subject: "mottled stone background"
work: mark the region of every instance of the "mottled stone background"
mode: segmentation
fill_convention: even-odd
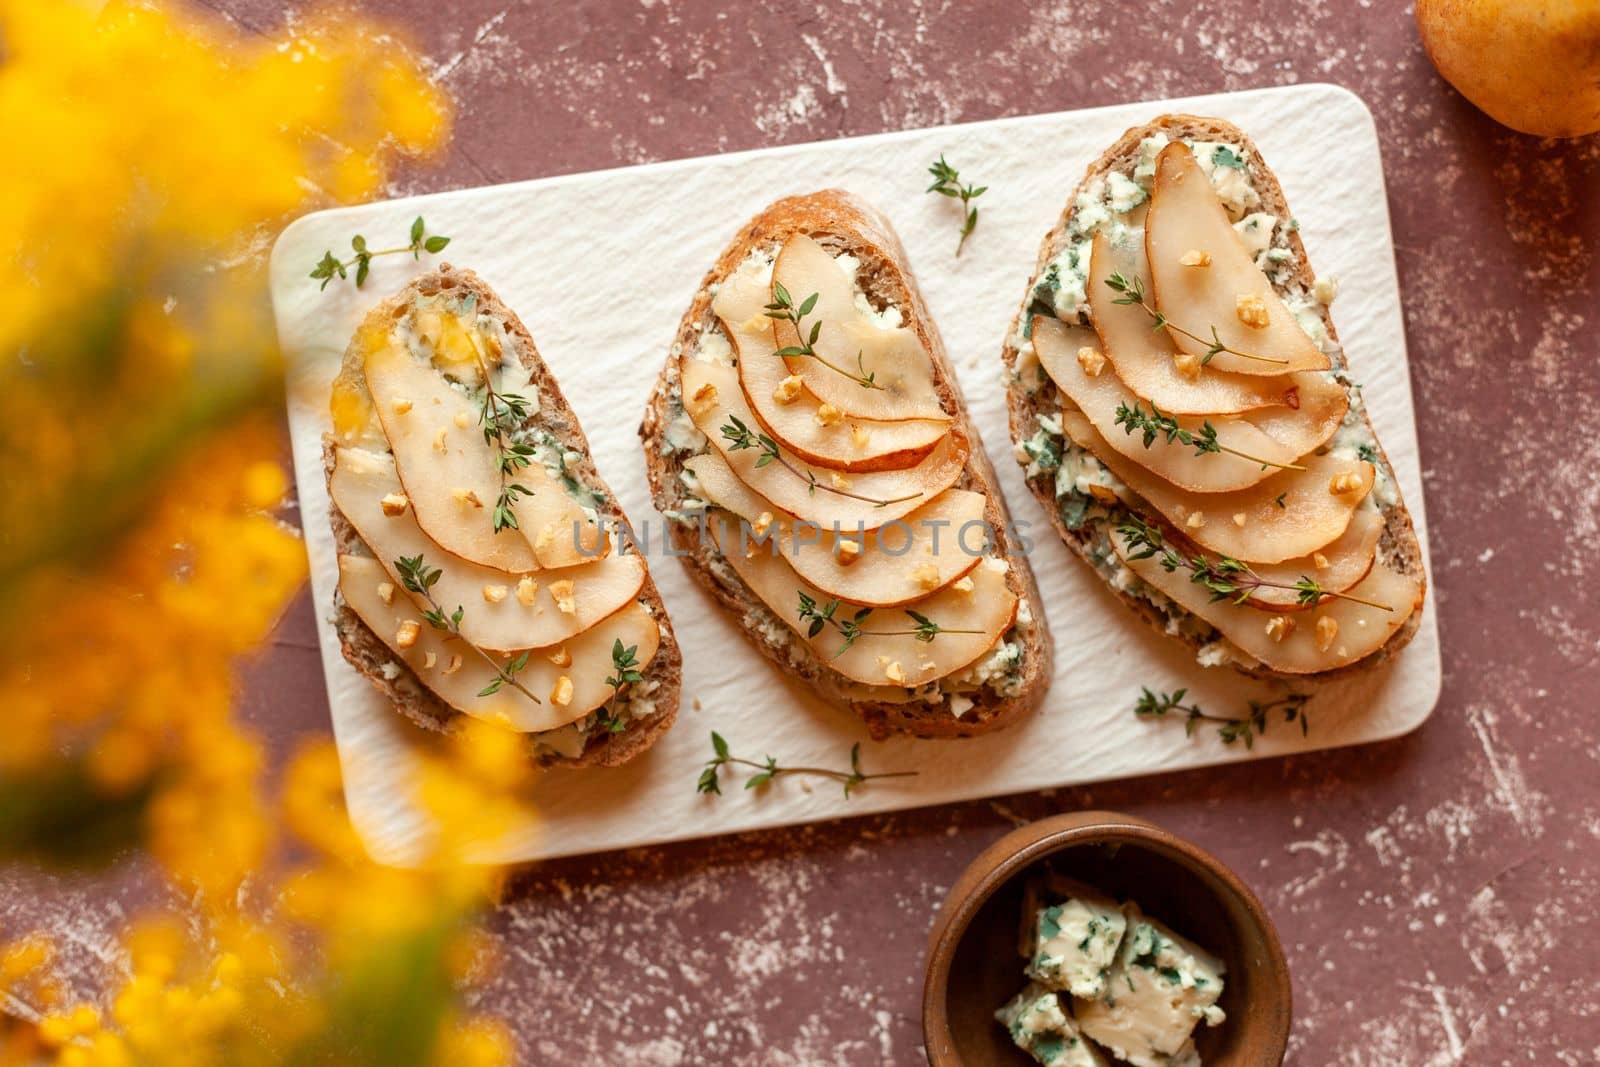
[[[1256,888],[1278,923],[1295,979],[1296,1017],[1289,1062],[1301,1065],[1593,1064],[1599,1059],[1600,751],[1594,724],[1600,690],[1600,346],[1596,246],[1600,239],[1600,141],[1542,142],[1500,129],[1438,79],[1419,47],[1409,6],[1370,0],[1294,4],[843,2],[743,6],[702,0],[608,0],[581,4],[371,0],[358,5],[405,28],[460,106],[453,147],[439,166],[403,176],[394,192],[435,190],[847,135],[1297,81],[1334,81],[1357,91],[1375,112],[1385,160],[1416,392],[1446,673],[1440,709],[1413,737],[1361,749],[566,862],[533,871],[497,919],[507,958],[482,999],[514,1018],[529,1062],[661,1064],[919,1063],[918,998],[925,930],[948,885],[973,855],[1017,821],[1095,804],[1145,815],[1217,852]],[[92,989],[124,910],[149,897],[149,878],[136,866],[95,882],[0,874],[0,924],[48,923],[66,937],[79,988]],[[310,601],[302,596],[249,678],[243,706],[278,749],[328,728]],[[210,0],[226,18],[270,34],[296,16],[269,0]]]

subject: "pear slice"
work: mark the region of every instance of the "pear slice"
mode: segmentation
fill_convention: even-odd
[[[851,280],[823,246],[803,233],[790,236],[773,265],[774,300],[779,286],[787,292],[797,313],[814,295],[815,303],[803,318],[804,340],[790,321],[773,320],[774,335],[779,349],[802,345],[817,323],[821,328],[813,345],[816,356],[786,357],[789,372],[799,376],[813,396],[846,414],[886,421],[925,419],[949,422],[949,415],[943,410],[933,376],[932,360],[914,331],[907,327],[884,328],[869,320],[856,305]],[[863,385],[862,378],[871,378],[872,386]]]
[[[775,439],[806,461],[847,472],[902,468],[914,464],[931,450],[949,429],[949,419],[885,421],[850,416],[831,421],[819,417],[820,401],[792,377],[786,360],[777,357],[773,325],[763,310],[772,297],[766,272],[742,268],[722,281],[712,305],[737,355],[740,382],[751,408]]]
[[[723,429],[735,430],[735,418],[754,436],[762,429],[746,403],[735,368],[694,360],[680,361],[684,407],[697,427],[714,443],[738,478],[781,511],[809,520],[822,527],[873,530],[903,517],[929,502],[959,478],[969,456],[969,446],[962,436],[948,433],[918,465],[901,470],[846,475],[836,471],[814,469],[782,448],[775,459],[761,447],[736,448]]]
[[[1258,588],[1248,600],[1251,605],[1268,610],[1297,611],[1305,609],[1295,589],[1278,587],[1291,586],[1302,578],[1311,577],[1329,592],[1346,592],[1361,582],[1371,570],[1385,523],[1381,514],[1376,508],[1362,508],[1355,513],[1343,534],[1312,554],[1272,564],[1251,564],[1251,568],[1260,578],[1280,585]]]
[[[1168,573],[1156,558],[1132,559],[1120,531],[1112,535],[1113,548],[1136,576],[1190,612],[1212,625],[1233,643],[1267,667],[1287,674],[1309,674],[1331,670],[1353,663],[1381,648],[1423,602],[1424,586],[1417,580],[1376,563],[1365,578],[1345,592],[1385,607],[1379,608],[1347,599],[1326,599],[1315,608],[1289,616],[1227,601],[1212,601],[1204,586],[1190,581],[1185,571]]]
[[[1225,415],[1290,404],[1292,383],[1288,378],[1230,374],[1216,369],[1214,360],[1191,379],[1180,372],[1173,359],[1181,353],[1166,330],[1153,327],[1150,315],[1136,303],[1118,303],[1119,294],[1105,283],[1116,273],[1134,281],[1148,294],[1151,287],[1142,244],[1113,245],[1103,230],[1094,235],[1087,284],[1088,302],[1093,325],[1104,354],[1119,377],[1132,392],[1172,414]]]
[[[1372,487],[1376,470],[1363,460],[1342,460],[1329,455],[1305,457],[1303,471],[1284,471],[1255,485],[1229,493],[1197,495],[1182,492],[1116,452],[1080,412],[1062,412],[1062,428],[1075,443],[1093,453],[1117,478],[1194,542],[1214,552],[1252,563],[1276,563],[1309,555],[1341,537]],[[1354,476],[1357,482],[1341,493],[1332,492],[1335,477]]]
[[[507,684],[488,696],[478,695],[498,677],[495,670],[462,641],[430,626],[410,599],[396,592],[386,604],[381,588],[391,577],[377,559],[340,555],[340,589],[348,606],[433,693],[458,711],[523,732],[540,732],[558,728],[581,718],[610,700],[613,690],[604,680],[614,674],[612,652],[616,641],[633,648],[641,669],[655,657],[661,637],[656,619],[637,601],[563,644],[561,658],[569,663],[557,667],[550,654],[534,650],[514,678],[539,699],[538,704]],[[403,648],[397,639],[403,625],[417,624],[415,641]],[[562,678],[570,679],[571,693],[565,703],[558,703]],[[493,652],[489,655],[509,664],[517,658]],[[479,605],[465,607],[463,623]]]
[[[1175,343],[1185,351],[1203,357],[1212,343],[1212,328],[1223,345],[1264,359],[1247,358],[1232,351],[1219,352],[1208,364],[1212,369],[1250,375],[1280,375],[1288,372],[1326,370],[1332,364],[1289,312],[1237,233],[1209,181],[1187,146],[1174,140],[1157,157],[1152,198],[1144,229],[1154,306],[1174,325],[1196,336],[1171,331]],[[1240,301],[1259,300],[1267,321],[1260,327],[1245,324]],[[1210,257],[1207,265],[1185,265],[1182,261],[1190,251]]]
[[[464,638],[483,648],[504,651],[547,647],[565,641],[635,600],[647,574],[644,560],[637,555],[614,554],[576,567],[548,570],[523,578],[463,560],[442,561],[440,548],[423,532],[407,504],[390,455],[351,448],[337,448],[329,488],[333,502],[388,571],[396,588],[402,586],[395,559],[421,555],[442,570],[433,594],[442,604],[467,606],[461,625]],[[554,592],[570,589],[571,595],[557,599]],[[385,499],[396,514],[385,511]],[[564,601],[572,610],[560,610]]]
[[[425,533],[448,553],[476,564],[512,572],[577,565],[597,558],[608,551],[599,525],[537,460],[507,478],[531,490],[511,504],[519,526],[494,531],[493,512],[501,489],[497,460],[483,435],[477,402],[451,386],[443,374],[396,345],[367,351],[364,366],[367,384],[417,521]]]
[[[1115,291],[1105,283],[1115,272],[1132,279],[1149,291],[1149,277],[1142,244],[1113,245],[1102,231],[1093,240],[1088,286],[1090,313],[1105,356],[1128,389],[1167,413],[1178,415],[1223,415],[1249,413],[1249,420],[1290,451],[1303,455],[1318,448],[1336,432],[1349,406],[1345,387],[1324,373],[1307,372],[1271,377],[1232,374],[1215,368],[1215,361],[1199,368],[1192,378],[1182,374],[1173,359],[1180,354],[1166,330],[1153,329],[1149,314],[1137,304],[1118,303]],[[1184,358],[1197,361],[1200,357],[1184,353]]]
[[[1146,447],[1142,433],[1128,432],[1115,421],[1119,406],[1146,406],[1112,373],[1089,374],[1077,355],[1082,348],[1096,349],[1096,336],[1086,327],[1070,326],[1052,317],[1034,316],[1032,334],[1035,351],[1052,380],[1085,415],[1111,448],[1176,486],[1198,493],[1231,492],[1257,484],[1294,463],[1299,456],[1246,420],[1236,417],[1205,419],[1193,416],[1176,417],[1182,428],[1198,433],[1207,422],[1215,429],[1218,445],[1224,449],[1234,449],[1254,458],[1247,459],[1227,451],[1197,453],[1194,446],[1159,436]]]
[[[724,559],[767,606],[815,650],[822,662],[848,679],[874,686],[914,687],[951,675],[973,663],[989,650],[1015,620],[1018,601],[1006,583],[1007,564],[990,556],[970,572],[971,589],[951,587],[902,608],[874,608],[841,599],[832,616],[840,623],[856,623],[865,631],[895,631],[891,634],[864,632],[846,648],[846,639],[832,626],[824,624],[814,636],[799,614],[802,594],[811,598],[819,610],[826,610],[835,599],[801,579],[785,558],[760,552],[748,557],[735,546],[722,546]],[[930,642],[917,639],[912,610],[946,631],[969,630],[973,633],[940,632]],[[709,523],[714,538],[720,536],[717,522]]]
[[[823,529],[785,514],[774,516],[769,503],[738,480],[721,456],[708,452],[687,460],[685,467],[695,475],[697,495],[742,521],[731,524],[725,540],[735,552],[742,543],[746,551],[782,555],[803,579],[831,597],[846,597],[860,604],[894,606],[920,599],[961,578],[980,562],[989,546],[989,527],[985,519],[986,498],[979,493],[949,488],[924,506],[880,530],[867,533]]]

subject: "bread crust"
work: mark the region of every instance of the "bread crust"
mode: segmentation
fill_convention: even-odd
[[[1247,133],[1225,120],[1177,113],[1160,115],[1149,123],[1130,128],[1089,167],[1056,224],[1042,240],[1034,271],[1022,303],[1006,335],[1001,355],[1007,370],[1007,402],[1010,430],[1014,442],[1029,438],[1042,410],[1040,403],[1058,392],[1053,388],[1029,395],[1016,372],[1018,353],[1016,340],[1022,315],[1027,314],[1037,278],[1062,249],[1076,199],[1094,179],[1114,171],[1130,171],[1144,139],[1163,132],[1172,140],[1222,141],[1240,144],[1247,149],[1248,174],[1262,202],[1259,209],[1285,220],[1292,217],[1284,190]],[[1426,583],[1421,550],[1411,518],[1396,484],[1395,504],[1381,508],[1385,523],[1378,549],[1379,559],[1392,568]],[[1294,681],[1329,681],[1371,670],[1394,655],[1412,639],[1419,628],[1423,609],[1419,607],[1382,647],[1355,663],[1316,674],[1291,674],[1230,661],[1228,666],[1250,676]],[[1097,573],[1090,556],[1091,530],[1069,530],[1056,505],[1054,477],[1044,472],[1026,480],[1060,537]],[[1114,595],[1158,630],[1199,650],[1209,639],[1191,632],[1169,633],[1167,614],[1136,593],[1112,589]],[[1310,288],[1316,279],[1297,230],[1286,235],[1293,257],[1286,281]],[[1328,308],[1324,304],[1319,312],[1331,340],[1339,340]],[[1382,466],[1393,472],[1376,433],[1372,433]],[[1160,517],[1149,511],[1144,517],[1159,523]],[[1362,417],[1371,432],[1370,418],[1363,409]]]
[[[858,278],[871,301],[900,307],[932,359],[936,389],[945,410],[954,413],[953,431],[965,436],[971,446],[969,463],[955,486],[985,493],[985,519],[996,534],[995,551],[1009,562],[1008,587],[1028,606],[1033,623],[1018,635],[1023,645],[1023,674],[1019,693],[1004,699],[985,686],[974,692],[974,707],[957,719],[946,700],[937,703],[864,700],[851,693],[852,684],[828,667],[806,643],[793,638],[780,647],[760,637],[762,625],[776,618],[728,567],[713,567],[718,553],[696,530],[669,522],[673,544],[689,574],[737,618],[754,647],[785,671],[798,674],[822,696],[860,716],[874,740],[898,734],[927,738],[959,738],[989,733],[1027,716],[1040,702],[1052,676],[1052,647],[1033,576],[1025,558],[1013,547],[1007,510],[992,466],[968,418],[955,373],[922,296],[907,268],[904,250],[886,219],[862,200],[843,190],[830,189],[777,201],[745,224],[704,277],[680,325],[640,427],[653,499],[661,512],[676,510],[684,495],[679,477],[688,456],[668,448],[669,397],[678,391],[678,354],[693,351],[715,320],[710,286],[732,273],[754,248],[780,245],[790,234],[806,233],[834,253],[848,252],[862,263]]]
[[[611,525],[626,525],[626,516],[593,462],[586,435],[524,324],[476,273],[446,263],[418,277],[370,311],[363,323],[402,316],[415,298],[453,291],[475,293],[480,310],[500,321],[539,392],[539,411],[528,420],[558,439],[579,457],[574,472],[582,484],[605,494],[600,518]],[[666,608],[648,571],[636,601],[647,606],[661,628],[659,650],[643,672],[646,682],[655,681],[656,716],[617,733],[593,731],[580,755],[537,754],[530,739],[530,756],[543,766],[620,766],[649,748],[677,719],[683,660]],[[436,697],[404,663],[395,678],[386,677],[385,666],[396,662],[387,645],[345,604],[336,589],[333,620],[345,658],[377,688],[403,716],[426,731],[449,734],[464,727],[468,717]],[[330,506],[330,520],[339,554],[371,554],[339,509]],[[355,339],[347,348],[335,384],[356,385],[365,390],[363,355]],[[336,441],[332,434],[324,434],[324,474],[331,479]]]

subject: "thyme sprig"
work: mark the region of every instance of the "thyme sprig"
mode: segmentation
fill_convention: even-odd
[[[1191,581],[1208,589],[1212,603],[1223,600],[1243,605],[1260,588],[1277,588],[1295,591],[1297,604],[1311,608],[1329,597],[1353,601],[1376,609],[1393,612],[1393,607],[1347,593],[1328,590],[1313,578],[1304,575],[1292,584],[1265,579],[1243,562],[1226,555],[1213,559],[1201,554],[1190,556],[1179,552],[1167,543],[1161,530],[1130,513],[1117,527],[1133,559],[1140,560],[1155,557],[1166,572],[1188,571]]]
[[[1178,442],[1194,448],[1197,456],[1212,453],[1226,453],[1260,464],[1263,469],[1270,467],[1286,470],[1305,470],[1304,465],[1277,462],[1261,458],[1221,443],[1218,439],[1216,427],[1207,419],[1198,431],[1192,431],[1182,426],[1174,416],[1161,412],[1154,402],[1150,401],[1150,412],[1146,413],[1141,402],[1136,399],[1131,407],[1125,402],[1119,404],[1115,414],[1115,423],[1124,427],[1127,434],[1142,433],[1144,447],[1148,448],[1161,436],[1169,443]]]
[[[770,436],[752,430],[737,416],[729,414],[729,421],[719,429],[732,452],[759,447],[761,454],[755,463],[758,469],[775,461],[808,483],[808,493],[814,496],[817,489],[868,503],[880,508],[920,497],[925,494],[920,492],[892,498],[880,498],[859,494],[837,487],[822,483],[809,468],[803,470],[783,455],[776,443]]]
[[[864,366],[864,352],[858,348],[856,370],[852,371],[837,364],[816,352],[814,346],[820,335],[822,324],[820,320],[813,322],[808,330],[802,325],[802,319],[812,313],[820,294],[813,292],[796,307],[786,287],[774,280],[772,302],[765,305],[764,314],[771,319],[790,322],[794,326],[799,344],[778,349],[774,354],[779,357],[806,357],[868,389],[884,389],[875,380],[875,373],[868,373]]]
[[[849,618],[837,617],[843,602],[836,598],[824,605],[819,605],[816,599],[803,591],[798,591],[798,618],[807,624],[808,637],[814,638],[830,626],[843,637],[843,642],[835,654],[835,658],[843,654],[861,637],[886,636],[913,636],[917,641],[931,644],[939,634],[982,634],[982,630],[943,627],[925,615],[908,609],[903,609],[914,625],[904,629],[878,630],[865,629],[862,625],[875,610],[871,607],[862,607]]]
[[[612,695],[598,713],[597,722],[605,729],[612,733],[621,733],[626,725],[614,717],[615,704],[625,686],[643,681],[643,674],[638,670],[637,645],[625,647],[617,638],[611,653],[614,673],[605,679],[605,684],[613,689]]]
[[[1105,285],[1121,295],[1113,302],[1120,305],[1139,305],[1152,320],[1152,330],[1164,329],[1208,346],[1207,350],[1201,361],[1202,366],[1207,365],[1219,353],[1226,352],[1244,358],[1277,365],[1287,365],[1290,360],[1264,356],[1230,347],[1221,341],[1217,327],[1213,324],[1210,328],[1211,336],[1209,340],[1173,323],[1160,311],[1148,303],[1142,280],[1129,277],[1118,272],[1105,279]]]
[[[855,788],[871,780],[917,776],[917,771],[866,773],[860,767],[860,743],[853,744],[850,755],[850,768],[848,772],[829,768],[806,766],[782,766],[769,754],[760,762],[733,756],[729,746],[721,735],[713,731],[711,735],[713,758],[707,761],[697,783],[697,793],[721,795],[720,771],[723,766],[734,765],[752,768],[757,772],[745,780],[744,789],[749,790],[765,786],[781,775],[807,775],[824,777],[842,783],[845,798],[849,798]]]
[[[971,203],[987,190],[987,186],[974,187],[971,183],[962,186],[958,170],[948,164],[941,153],[938,160],[927,169],[934,180],[925,192],[960,199],[964,218],[955,255],[960,256],[966,240],[974,230],[978,222],[979,212]]]
[[[495,534],[504,529],[519,529],[519,524],[513,507],[519,497],[533,495],[533,490],[513,480],[517,472],[529,466],[535,455],[534,446],[513,440],[514,431],[528,418],[529,402],[520,394],[499,392],[495,389],[490,366],[477,340],[475,330],[467,329],[465,333],[484,379],[484,393],[479,409],[479,421],[485,442],[495,453],[499,483],[499,490],[492,514],[492,527]],[[475,294],[468,294],[465,311],[475,306]]]
[[[460,627],[465,609],[459,605],[448,615],[431,592],[442,575],[442,569],[429,567],[422,554],[412,557],[400,557],[393,562],[406,590],[424,598],[428,606],[421,615],[432,627],[449,635],[449,639],[458,640],[477,655],[495,671],[497,677],[478,692],[476,696],[487,697],[498,692],[507,684],[537,704],[543,701],[524,686],[515,676],[527,665],[530,654],[527,650],[503,663],[482,648],[463,636]]]
[[[322,282],[320,289],[324,291],[333,278],[346,279],[348,270],[353,267],[355,272],[355,285],[360,288],[368,276],[371,260],[376,257],[411,252],[416,259],[424,252],[435,254],[443,250],[452,239],[438,235],[426,235],[424,220],[419,215],[410,226],[410,243],[404,246],[379,250],[369,250],[364,236],[358,234],[351,239],[351,246],[356,254],[348,260],[340,260],[331,250],[326,251],[309,276]]]
[[[1271,713],[1281,712],[1285,724],[1298,722],[1303,736],[1308,736],[1309,723],[1306,709],[1310,694],[1290,693],[1280,699],[1269,701],[1249,700],[1247,714],[1240,716],[1225,716],[1206,713],[1199,705],[1182,703],[1188,690],[1181,688],[1169,693],[1153,691],[1145,686],[1133,710],[1136,716],[1143,718],[1165,718],[1170,712],[1185,715],[1185,734],[1191,738],[1202,723],[1217,724],[1219,739],[1227,746],[1241,739],[1247,749],[1252,749],[1256,736],[1266,734]]]

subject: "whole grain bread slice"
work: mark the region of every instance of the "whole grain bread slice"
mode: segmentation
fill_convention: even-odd
[[[1116,172],[1130,175],[1139,160],[1141,141],[1161,133],[1175,140],[1234,143],[1245,148],[1247,174],[1261,201],[1259,209],[1285,220],[1292,218],[1285,192],[1252,140],[1240,128],[1222,119],[1183,114],[1165,114],[1146,124],[1129,129],[1094,162],[1065,204],[1069,205],[1041,243],[1035,270],[1001,353],[1007,370],[1009,424],[1014,441],[1030,438],[1041,414],[1055,414],[1060,392],[1050,383],[1030,394],[1018,370],[1021,317],[1031,313],[1034,287],[1048,264],[1062,251],[1078,197],[1095,179]],[[1396,484],[1394,503],[1381,509],[1385,524],[1378,550],[1378,559],[1394,570],[1426,583],[1421,546]],[[1267,678],[1330,680],[1371,669],[1393,656],[1413,638],[1420,624],[1422,609],[1416,610],[1383,647],[1366,658],[1338,669],[1308,676],[1284,674],[1261,665],[1229,660],[1229,665],[1245,674]],[[1026,480],[1064,542],[1093,567],[1090,548],[1093,538],[1090,528],[1070,529],[1057,505],[1053,475],[1043,472]],[[1169,633],[1197,649],[1221,635],[1207,635],[1205,627],[1183,627],[1173,634],[1166,614],[1144,597],[1125,589],[1111,589],[1114,595],[1163,633]],[[1292,257],[1275,284],[1281,296],[1290,285],[1310,291],[1316,279],[1297,228],[1286,234]],[[1394,473],[1375,433],[1376,464],[1394,483]],[[1326,304],[1319,311],[1329,337],[1337,343],[1337,332]],[[1335,357],[1335,371],[1349,388],[1348,366]],[[1164,522],[1152,509],[1140,514],[1153,525]],[[1361,415],[1372,427],[1363,405]]]
[[[553,374],[540,356],[529,331],[513,312],[475,272],[443,264],[419,277],[369,312],[365,324],[403,316],[414,299],[442,294],[475,294],[479,310],[500,322],[510,343],[539,391],[539,403],[523,425],[548,432],[578,457],[567,469],[580,484],[602,495],[597,505],[603,524],[626,527],[626,517],[592,460],[586,436]],[[647,749],[676,721],[681,684],[682,658],[667,611],[648,572],[637,599],[659,623],[660,645],[636,687],[650,690],[656,712],[618,733],[595,729],[576,757],[538,751],[530,739],[530,756],[541,764],[575,767],[622,765]],[[345,658],[391,701],[398,712],[424,730],[446,733],[461,729],[467,717],[435,696],[410,669],[397,661],[385,643],[349,608],[336,590],[333,620]],[[334,386],[366,391],[361,348],[355,339],[347,349]],[[330,520],[339,553],[372,554],[342,513],[330,507]],[[331,478],[336,441],[331,434],[324,436],[324,473]]]
[[[1022,649],[1021,679],[1014,695],[1002,696],[986,686],[967,694],[974,706],[957,716],[948,697],[938,702],[876,700],[832,669],[789,630],[720,558],[715,543],[691,526],[669,522],[672,541],[688,572],[737,618],[754,647],[783,670],[800,676],[827,700],[847,708],[862,719],[874,740],[898,734],[927,738],[958,738],[993,732],[1027,715],[1040,702],[1052,676],[1052,648],[1031,569],[1009,536],[1009,517],[991,464],[968,418],[956,376],[923,298],[907,267],[904,249],[887,220],[867,203],[843,190],[831,189],[779,200],[748,222],[735,236],[706,275],[681,323],[640,428],[654,501],[662,513],[679,512],[688,494],[679,476],[692,452],[676,450],[667,438],[672,406],[680,395],[678,355],[693,352],[717,322],[711,307],[716,283],[733,272],[755,248],[778,248],[791,234],[807,234],[833,254],[848,253],[860,262],[857,281],[876,310],[897,306],[932,358],[935,383],[943,408],[954,416],[953,430],[971,441],[970,459],[955,487],[982,492],[987,499],[985,519],[995,534],[995,552],[1010,563],[1007,584],[1027,608],[1032,620],[1014,630]]]

